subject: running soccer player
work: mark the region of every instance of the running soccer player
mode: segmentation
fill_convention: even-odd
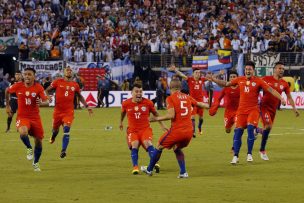
[[[254,130],[257,126],[259,118],[259,112],[258,101],[259,93],[261,89],[270,93],[281,101],[284,106],[286,103],[284,99],[277,91],[272,88],[260,78],[254,76],[255,63],[248,61],[245,66],[245,76],[238,77],[233,80],[229,82],[221,80],[219,80],[214,77],[210,79],[221,86],[234,86],[238,85],[240,89],[240,100],[238,108],[236,115],[236,127],[234,133],[234,142],[233,146],[234,150],[234,155],[231,164],[236,164],[239,160],[239,152],[241,147],[242,141],[241,139],[245,128],[247,128],[248,137],[247,140],[248,151],[247,152],[247,162],[253,162],[252,151],[253,147],[255,138],[254,134]]]
[[[181,92],[181,82],[177,79],[173,79],[170,83],[170,87],[171,95],[166,99],[167,105],[167,114],[163,116],[159,116],[150,118],[150,122],[157,121],[171,120],[171,128],[159,138],[158,144],[150,159],[150,162],[147,168],[141,168],[144,172],[151,176],[152,174],[152,170],[160,158],[163,149],[165,148],[169,149],[173,148],[177,160],[180,168],[180,172],[177,178],[188,178],[188,174],[186,170],[185,163],[184,154],[182,150],[183,148],[188,146],[192,138],[193,128],[192,130],[191,112],[192,106],[196,106],[200,108],[208,108],[209,104],[204,104],[200,102],[195,101],[192,97]]]
[[[261,111],[261,119],[263,124],[262,139],[260,149],[260,158],[266,161],[270,159],[269,158],[266,153],[266,146],[270,131],[271,131],[275,117],[277,108],[280,104],[280,100],[273,96],[273,95],[266,91],[263,95],[260,105]],[[265,82],[279,93],[285,92],[287,99],[291,105],[296,116],[297,117],[300,115],[298,111],[295,106],[294,100],[292,98],[290,93],[290,89],[288,84],[284,79],[283,81],[284,69],[284,64],[281,62],[277,62],[274,67],[272,76],[266,76],[262,78]]]
[[[14,115],[17,111],[18,107],[17,95],[14,93],[13,92],[10,96],[9,104],[10,106],[11,112],[8,113],[7,122],[7,127],[6,132],[7,134],[10,130],[11,123]],[[17,71],[16,71],[15,75],[15,79],[14,83],[11,84],[11,86],[16,83],[21,82],[22,82],[22,74],[19,70]]]
[[[80,92],[80,88],[77,82],[73,81],[73,73],[71,67],[64,68],[64,78],[60,78],[53,81],[49,87],[45,90],[48,97],[51,90],[55,89],[55,106],[53,116],[52,136],[49,141],[52,145],[54,143],[59,131],[60,126],[63,126],[63,132],[64,134],[62,140],[62,147],[60,155],[61,159],[62,158],[66,157],[67,153],[66,153],[70,138],[70,130],[72,123],[74,119],[74,99],[75,93],[82,104],[88,109],[89,115],[93,113],[91,107],[90,109],[88,105],[83,97]]]
[[[186,82],[188,83],[190,96],[194,99],[199,102],[203,102],[203,93],[204,95],[203,88],[204,84],[206,80],[206,79],[201,77],[201,71],[198,69],[193,69],[193,76],[189,77],[182,73],[183,72],[178,71],[174,65],[172,65],[168,70],[173,71],[179,76],[188,81]],[[204,114],[203,108],[198,108],[194,105],[192,112],[191,120],[192,120],[193,131],[193,135],[194,139],[196,137],[195,128],[195,115],[199,115],[198,130],[200,135],[202,135],[202,131],[203,117],[203,112]]]
[[[44,133],[39,112],[39,106],[48,106],[48,100],[43,88],[40,84],[35,82],[35,75],[36,71],[32,68],[26,68],[23,74],[24,82],[15,83],[6,90],[6,111],[9,115],[12,111],[9,104],[10,94],[16,93],[18,101],[18,109],[17,113],[16,126],[20,135],[20,137],[27,149],[27,159],[32,161],[33,157],[33,152],[28,135],[32,135],[35,141],[34,155],[34,159],[33,163],[34,171],[40,171],[39,160],[42,153],[42,140],[44,136]]]
[[[214,116],[217,112],[218,109],[220,105],[220,102],[224,97],[225,101],[224,123],[226,133],[230,133],[231,131],[232,126],[234,125],[235,121],[236,114],[239,103],[240,94],[240,90],[238,86],[233,86],[229,87],[224,87],[221,92],[218,98],[214,103],[209,110],[209,114],[210,116]],[[231,81],[236,78],[238,77],[238,73],[235,71],[230,71],[229,76],[229,81]]]
[[[158,116],[157,112],[152,101],[148,99],[142,97],[142,85],[138,83],[134,83],[132,90],[132,97],[126,100],[122,104],[121,116],[120,123],[120,130],[123,130],[123,121],[126,115],[128,119],[127,136],[127,140],[128,146],[131,151],[131,156],[133,167],[132,174],[136,175],[139,173],[138,162],[138,151],[141,144],[148,153],[150,157],[155,149],[154,148],[152,142],[153,135],[152,130],[150,126],[149,119],[150,113],[156,116]],[[163,123],[161,121],[160,123],[162,130],[167,130]],[[159,165],[156,165],[155,167],[157,174],[159,171]]]

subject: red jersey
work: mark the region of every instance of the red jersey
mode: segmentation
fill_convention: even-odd
[[[8,88],[8,91],[10,94],[14,93],[17,95],[18,101],[18,111],[17,113],[18,117],[29,118],[40,118],[39,113],[39,107],[36,103],[37,98],[41,98],[43,101],[47,100],[47,97],[44,91],[44,89],[40,84],[35,82],[32,86],[28,87],[27,88],[23,82],[18,82]]]
[[[265,82],[279,93],[285,92],[286,94],[290,94],[290,89],[288,83],[284,80],[282,79],[278,80],[276,79],[272,76],[266,76],[262,78]],[[280,102],[280,100],[267,91],[264,91],[261,103],[261,107],[262,107],[266,108],[274,113],[275,113],[278,106]]]
[[[224,96],[225,104],[225,111],[236,111],[239,105],[240,94],[240,90],[239,87],[235,88],[230,87],[227,87],[223,88],[219,96],[218,100],[221,101],[221,100]]]
[[[188,95],[185,94],[178,91],[170,95],[166,100],[168,109],[173,108],[174,108],[175,112],[175,116],[171,121],[171,128],[175,128],[192,129],[192,123],[191,118],[192,106],[196,106],[198,102]]]
[[[62,78],[58,79],[57,79],[51,83],[52,89],[53,87],[56,91],[55,98],[55,112],[64,113],[73,113],[74,111],[74,100],[75,92],[79,93],[80,95],[80,88],[77,82],[73,81],[67,81]]]
[[[234,87],[234,85],[238,85],[240,90],[240,97],[239,106],[237,112],[239,114],[247,114],[251,111],[254,110],[258,110],[258,99],[260,90],[262,89],[266,92],[267,90],[270,86],[260,78],[253,76],[249,79],[248,80],[245,76],[241,76],[231,81],[231,83]]]
[[[150,127],[149,116],[150,116],[150,112],[155,113],[156,113],[156,110],[152,101],[148,99],[142,97],[142,101],[138,103],[132,102],[132,98],[129,98],[122,103],[122,112],[126,112],[128,120],[128,130],[133,131],[141,131],[145,129]]]
[[[196,100],[200,102],[204,101],[203,100],[203,89],[204,83],[206,80],[205,78],[201,78],[197,81],[192,77],[188,77],[187,82],[188,83],[190,96],[194,98]]]

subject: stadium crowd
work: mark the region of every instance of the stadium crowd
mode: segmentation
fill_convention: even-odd
[[[235,53],[260,53],[268,51],[293,52],[302,52],[304,45],[304,5],[296,0],[283,0],[277,1],[255,0],[172,0],[163,1],[157,0],[116,0],[112,1],[106,0],[100,1],[92,0],[2,0],[0,4],[0,36],[8,36],[17,35],[21,61],[31,58],[41,60],[62,58],[67,61],[108,61],[128,55],[157,54],[193,55],[214,52],[218,49],[226,49],[231,50]],[[304,63],[304,54],[296,54],[296,63]]]

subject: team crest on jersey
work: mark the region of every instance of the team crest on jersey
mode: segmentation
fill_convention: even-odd
[[[144,106],[142,106],[141,109],[142,111],[146,111],[146,107]]]
[[[246,81],[246,85],[250,85],[250,81]]]
[[[31,92],[27,91],[25,92],[26,96],[29,96],[31,94],[29,93]]]
[[[36,95],[36,93],[34,92],[30,94],[32,95],[30,96],[35,97]]]
[[[252,82],[252,86],[256,86],[256,83],[254,82]]]
[[[135,111],[138,111],[139,109],[138,105],[137,107],[136,105],[134,108]]]
[[[74,91],[75,91],[75,87],[71,87],[71,90]]]
[[[283,88],[283,85],[280,85],[280,89],[283,90],[284,86]]]

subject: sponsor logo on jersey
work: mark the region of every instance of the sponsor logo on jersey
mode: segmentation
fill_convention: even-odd
[[[75,87],[71,87],[71,90],[74,91],[75,91]]]
[[[36,95],[36,93],[34,92],[30,94],[33,96],[31,97],[35,97]]]
[[[134,108],[135,111],[138,111],[139,109],[138,105],[137,107],[136,105]]]
[[[26,96],[29,96],[31,94],[29,93],[31,92],[27,91],[25,92]]]

